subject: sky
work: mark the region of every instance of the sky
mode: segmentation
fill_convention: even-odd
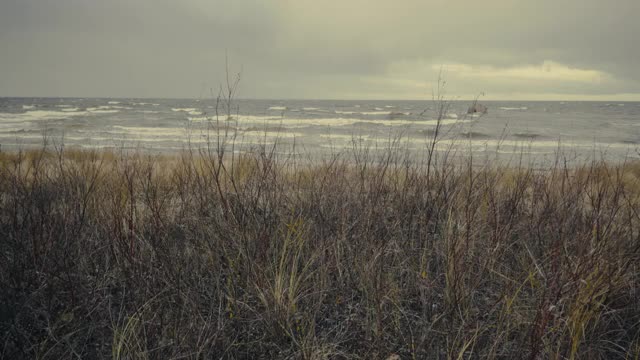
[[[430,99],[441,77],[446,83],[443,94],[452,99],[468,99],[478,96],[490,100],[601,100],[640,101],[640,49],[637,38],[640,34],[640,0],[204,0],[1,0],[0,5],[0,96],[201,98],[212,96],[224,81],[227,67],[231,74],[241,73],[238,97],[279,99]]]

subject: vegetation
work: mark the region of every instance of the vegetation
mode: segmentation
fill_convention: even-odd
[[[240,156],[225,152],[223,147],[187,151],[171,157],[137,153],[48,149],[0,154],[0,355],[5,358],[370,358],[543,358],[637,358],[640,354],[639,261],[640,249],[640,165],[593,163],[571,169],[557,166],[542,172],[526,167],[470,166],[471,161],[446,162],[435,153],[429,164],[412,162],[390,147],[384,156],[370,156],[367,150],[354,145],[352,151],[311,165],[276,157],[275,147],[261,147]]]

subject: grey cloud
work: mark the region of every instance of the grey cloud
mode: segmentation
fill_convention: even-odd
[[[468,92],[483,90],[506,93],[525,85],[538,92],[584,94],[640,93],[640,73],[637,69],[640,47],[634,46],[640,25],[634,17],[640,12],[640,2],[629,0],[606,2],[599,0],[479,1],[409,0],[394,1],[336,0],[315,1],[305,0],[187,0],[183,1],[119,0],[108,1],[88,0],[5,0],[0,6],[0,67],[0,95],[97,96],[197,96],[203,87],[213,86],[222,80],[226,51],[235,70],[242,66],[244,75],[242,95],[248,97],[336,97],[353,94],[385,96],[385,90],[398,92],[403,83],[395,80],[389,69],[399,62],[418,60],[435,64],[457,63],[505,68],[539,64],[549,59],[572,67],[602,71],[612,75],[611,82],[595,85],[555,82],[475,81],[451,75],[450,82],[457,83],[456,89],[469,88]],[[415,73],[423,85],[436,79],[437,71]],[[371,89],[371,79],[377,79],[380,89]]]

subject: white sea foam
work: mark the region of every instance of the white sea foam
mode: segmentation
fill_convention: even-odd
[[[184,136],[188,133],[186,128],[172,127],[144,127],[122,126],[117,125],[112,127],[116,133],[126,134],[133,135],[156,136]]]
[[[445,115],[447,116],[445,117],[453,119],[458,119],[458,115],[454,113],[450,113]]]
[[[572,141],[560,142],[553,140],[520,140],[480,139],[472,140],[461,138],[455,139],[442,139],[441,143],[446,144],[463,145],[461,146],[469,145],[477,147],[498,148],[505,148],[503,147],[523,149],[536,148],[556,149],[560,146],[561,149],[577,148],[594,148],[598,149],[607,148],[628,149],[634,146],[630,144],[618,143],[600,143],[588,141]]]
[[[116,105],[121,103],[118,101],[109,101],[108,104],[112,105]]]
[[[196,122],[213,121],[216,119],[211,117],[206,117],[202,116],[204,117],[188,117],[186,118],[190,121]]]
[[[121,111],[119,110],[111,108],[113,107],[108,106],[100,106],[96,107],[92,107],[85,109],[89,112],[93,114],[106,114],[117,113]]]
[[[62,104],[60,105],[55,105],[55,107],[64,108],[72,107],[70,106],[72,105]]]
[[[185,112],[189,113],[194,112],[199,110],[196,108],[172,108],[171,110],[175,112]]]
[[[324,118],[316,118],[308,119],[271,116],[240,115],[239,117],[230,120],[242,125],[279,125],[291,128],[297,128],[313,126],[349,126],[359,124],[366,124],[390,126],[405,126],[409,125],[420,126],[434,126],[438,124],[438,120],[385,119],[367,119],[348,117]],[[451,125],[459,123],[471,122],[471,119],[464,120],[458,119],[440,119],[440,125]],[[209,121],[216,121],[216,119],[209,117],[189,117],[188,119],[194,122]],[[224,120],[221,116],[220,121]]]
[[[79,111],[79,108],[74,108],[66,107],[61,109],[62,112],[75,112]]]
[[[321,138],[332,139],[345,140],[349,141],[354,140],[365,140],[370,138],[370,135],[366,135],[344,134],[321,134],[320,136]]]
[[[87,112],[66,112],[52,111],[38,110],[34,110],[19,114],[12,114],[6,113],[0,114],[0,120],[16,121],[20,122],[29,121],[36,121],[53,120],[64,119],[72,116],[87,115]]]
[[[219,116],[217,119],[216,116],[190,117],[187,119],[194,122],[198,122],[209,121],[216,122],[217,120],[221,121],[233,121],[254,123],[258,123],[271,122],[278,121],[284,118],[280,116],[263,116],[247,115],[243,115],[235,116],[235,115],[227,119],[226,120],[226,116]]]
[[[33,105],[22,105],[22,108],[27,110],[29,109],[33,109],[37,106]]]
[[[102,105],[100,106],[94,107],[90,107],[86,109],[87,111],[92,112],[112,110],[115,110],[116,112],[120,111],[117,109],[130,109],[126,107],[116,106],[108,106]]]
[[[390,105],[386,105],[385,108],[394,108],[397,106]]]
[[[301,110],[308,111],[316,111],[320,110],[319,108],[311,107],[305,107]]]
[[[6,126],[0,125],[0,135],[4,136],[7,135],[15,136],[16,135],[15,133],[19,131],[24,130],[24,127],[16,127],[15,124],[10,124],[13,126]]]
[[[266,131],[254,130],[256,131],[250,130],[252,131],[246,131],[238,133],[239,137],[247,136],[250,137],[255,137],[278,138],[290,138],[303,137],[305,134],[297,132],[277,131]]]
[[[281,111],[283,111],[289,109],[285,106],[272,106],[268,108],[268,110]]]
[[[500,110],[507,111],[516,111],[520,110],[521,111],[528,110],[528,107],[524,107],[525,106],[521,107],[499,107]]]
[[[388,111],[372,111],[366,112],[348,111],[344,111],[336,110],[335,112],[336,114],[345,115],[353,115],[357,114],[362,115],[389,115],[392,113]]]
[[[362,112],[359,114],[366,115],[389,115],[392,113],[388,111],[373,111],[371,112]],[[380,108],[375,108],[378,109]]]
[[[384,109],[377,107],[375,107],[374,110],[378,111],[382,111]]]

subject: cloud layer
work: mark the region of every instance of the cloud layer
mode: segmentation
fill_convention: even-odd
[[[0,5],[0,96],[200,97],[224,80],[225,54],[229,57],[232,71],[243,71],[241,96],[252,98],[427,98],[440,73],[446,78],[451,95],[470,97],[483,91],[488,98],[549,99],[640,99],[640,72],[637,67],[640,51],[635,38],[640,32],[640,23],[635,17],[640,11],[640,2],[633,0],[606,2],[599,0],[530,1],[518,0],[453,1],[437,0],[397,0],[393,1],[337,0],[312,1],[308,0],[179,0],[109,0],[5,0]]]

